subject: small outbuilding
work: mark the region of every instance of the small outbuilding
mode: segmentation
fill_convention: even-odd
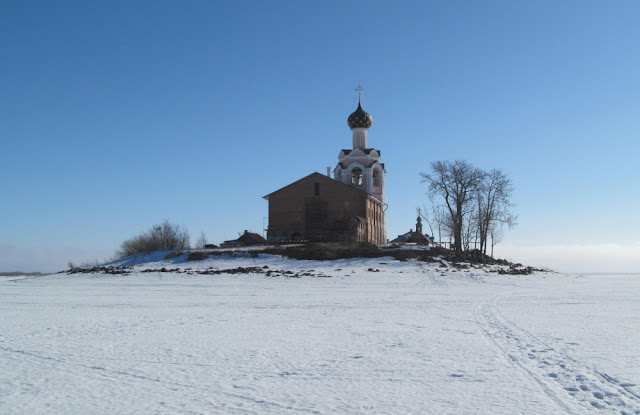
[[[260,235],[256,233],[248,232],[246,229],[241,236],[235,240],[231,240],[225,241],[221,245],[222,248],[229,248],[250,246],[257,245],[265,245],[268,241]]]
[[[416,232],[411,229],[407,233],[400,235],[389,243],[402,244],[409,244],[424,245],[426,246],[434,244],[433,237],[423,234],[422,229],[421,217],[417,217]]]

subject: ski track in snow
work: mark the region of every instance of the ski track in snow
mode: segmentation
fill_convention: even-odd
[[[640,397],[635,384],[624,382],[591,368],[583,362],[577,361],[556,349],[507,319],[501,314],[499,306],[499,295],[485,301],[479,301],[474,308],[474,317],[484,334],[510,361],[513,365],[523,371],[542,388],[545,393],[566,413],[577,414],[589,411],[626,415],[640,414]]]

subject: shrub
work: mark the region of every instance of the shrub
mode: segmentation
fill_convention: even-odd
[[[117,257],[122,258],[133,255],[147,253],[160,250],[172,250],[189,249],[190,235],[184,226],[173,225],[165,219],[161,224],[155,225],[148,231],[123,242],[116,254]]]
[[[188,257],[187,256],[187,261],[202,260],[206,259],[209,255],[209,253],[207,252],[197,251],[199,252],[194,252],[190,253]]]
[[[171,259],[176,258],[184,254],[184,252],[180,251],[174,251],[169,253],[163,258],[166,259]]]

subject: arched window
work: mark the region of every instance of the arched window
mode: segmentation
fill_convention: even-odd
[[[351,172],[351,184],[354,185],[361,185],[363,176],[362,171],[361,169],[356,167]]]
[[[381,186],[381,177],[380,170],[376,169],[374,169],[373,172],[373,185],[376,186]]]

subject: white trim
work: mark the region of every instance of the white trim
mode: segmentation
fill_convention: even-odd
[[[353,161],[352,163],[347,166],[346,170],[350,173],[353,168],[358,167],[364,172],[364,171],[366,168],[364,165],[356,161]]]

